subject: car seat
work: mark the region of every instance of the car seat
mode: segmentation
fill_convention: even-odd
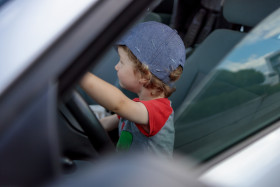
[[[181,77],[176,83],[176,92],[170,97],[175,113],[182,105],[183,101],[187,99],[190,94],[205,77],[226,55],[247,33],[234,30],[224,29],[216,29],[203,41],[187,59],[185,65],[183,73]],[[269,0],[265,1],[261,0],[225,0],[223,7],[223,15],[226,20],[231,23],[236,24],[243,26],[254,27],[258,23],[270,13],[275,10],[279,7],[279,0]]]

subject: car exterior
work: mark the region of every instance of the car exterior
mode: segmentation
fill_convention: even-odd
[[[117,2],[112,0],[102,1],[94,0],[72,1],[31,1],[10,1],[0,4],[1,19],[0,24],[0,69],[1,73],[0,84],[0,185],[38,185],[47,184],[53,186],[90,186],[94,184],[100,186],[145,186],[151,184],[158,186],[276,186],[279,182],[277,174],[279,170],[279,131],[280,53],[280,9],[277,10],[246,34],[244,38],[214,67],[188,96],[182,100],[176,111],[175,125],[176,133],[174,157],[178,162],[169,161],[143,155],[112,155],[108,158],[99,153],[96,147],[92,147],[91,140],[86,134],[79,120],[65,117],[65,113],[58,116],[67,107],[61,104],[78,82],[83,73],[89,69],[101,76],[108,75],[109,80],[113,85],[115,80],[100,60],[106,59],[109,46],[147,10],[151,11],[160,1],[142,1],[122,0]],[[186,49],[194,53],[203,42]],[[65,145],[71,158],[63,158]],[[129,175],[131,178],[122,184],[121,179]],[[147,181],[143,183],[139,175],[143,175]],[[182,1],[175,2],[174,7],[181,5]],[[89,164],[88,157],[92,159],[94,164]],[[64,170],[68,171],[72,174],[65,175]],[[182,157],[187,159],[187,163],[181,160]]]
[[[1,120],[0,126],[1,136],[1,162],[0,181],[1,185],[38,185],[55,178],[61,174],[59,142],[56,128],[58,99],[62,97],[66,90],[72,87],[86,69],[118,35],[123,31],[149,6],[153,7],[154,1],[113,1],[98,1],[94,0],[76,1],[31,1],[5,1],[1,6],[1,45],[0,49],[1,53],[1,86],[0,90]],[[78,67],[71,64],[79,57]]]

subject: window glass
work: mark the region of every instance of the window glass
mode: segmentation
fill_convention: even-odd
[[[224,59],[221,64],[214,69],[207,79],[194,95],[191,100],[186,102],[185,107],[178,116],[175,122],[176,133],[175,144],[175,150],[188,155],[198,160],[199,162],[207,160],[224,150],[265,127],[280,116],[280,85],[279,81],[280,73],[280,23],[279,19],[280,15],[279,11],[255,29]]]

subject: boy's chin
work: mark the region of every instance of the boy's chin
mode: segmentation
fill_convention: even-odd
[[[121,82],[119,80],[119,87],[125,89],[125,88]]]
[[[134,92],[131,90],[131,89],[126,86],[125,86],[119,82],[119,86],[121,90],[126,91]]]
[[[119,87],[121,90],[125,89],[123,90],[128,90],[127,87],[125,87],[120,81],[119,83]]]

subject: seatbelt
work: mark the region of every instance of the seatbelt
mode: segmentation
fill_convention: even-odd
[[[200,33],[199,34],[198,39],[197,37],[196,43],[201,43],[210,33],[213,29],[214,27],[215,21],[216,23],[217,14],[211,12],[209,13],[208,14],[206,24],[204,25]]]
[[[201,27],[202,27],[202,23],[204,18],[206,14],[206,10],[202,9],[200,9],[196,15],[194,17],[190,26],[189,27],[187,32],[183,40],[186,48],[191,47],[193,45],[196,38],[199,32]]]

